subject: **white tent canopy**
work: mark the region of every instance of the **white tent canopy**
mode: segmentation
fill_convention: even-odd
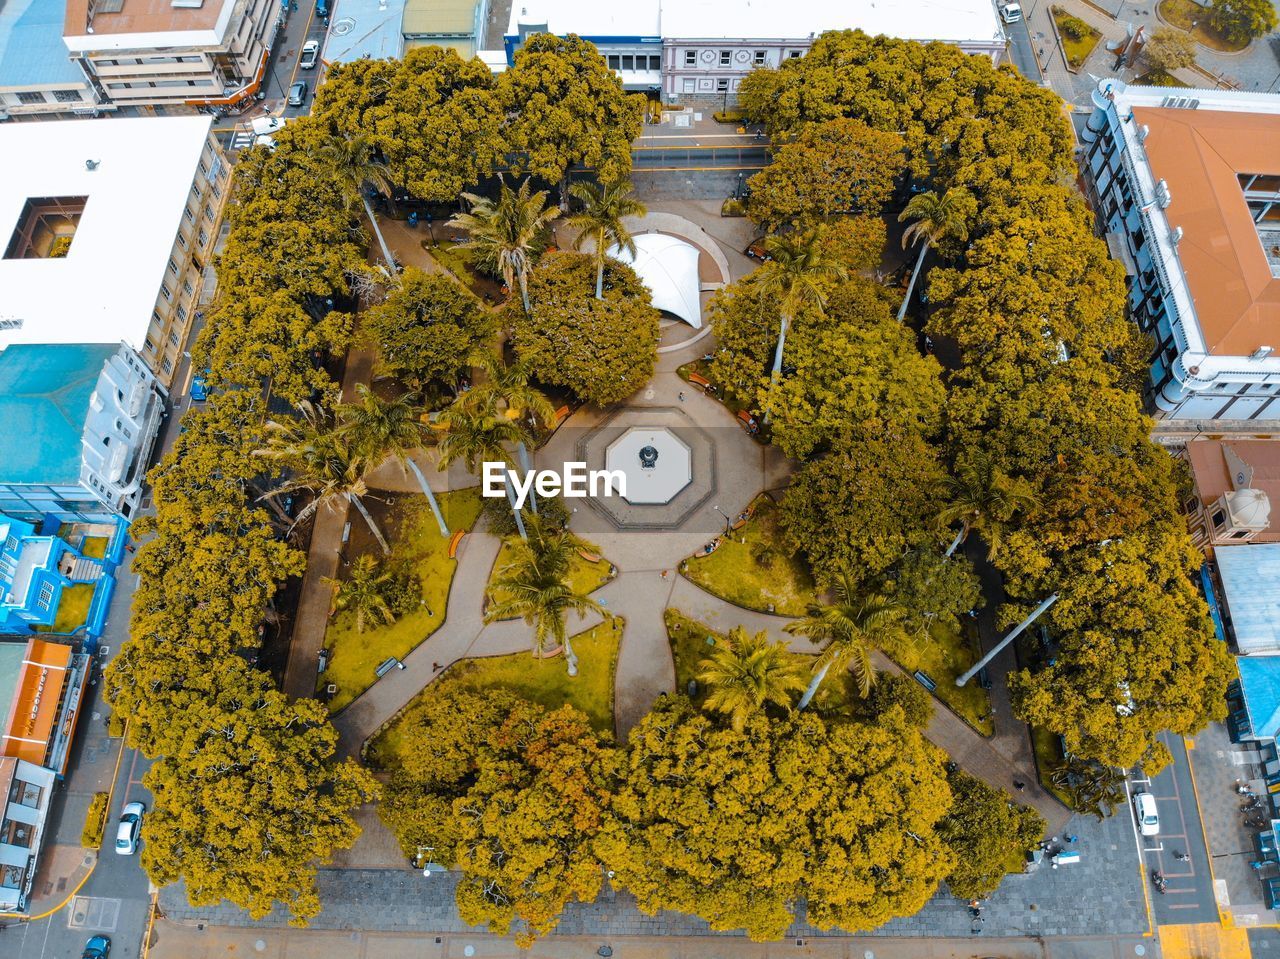
[[[699,249],[678,237],[659,233],[647,233],[633,236],[637,255],[632,256],[615,245],[607,251],[607,255],[633,268],[652,295],[652,305],[659,310],[670,313],[683,320],[695,329],[702,328],[700,305],[700,284],[698,268]]]

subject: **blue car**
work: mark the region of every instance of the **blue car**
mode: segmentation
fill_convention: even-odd
[[[196,375],[192,380],[190,390],[190,397],[192,401],[203,402],[207,400],[208,396],[208,389],[205,374]]]
[[[107,936],[97,935],[90,938],[87,942],[82,955],[82,959],[107,959],[110,953],[111,941]]]

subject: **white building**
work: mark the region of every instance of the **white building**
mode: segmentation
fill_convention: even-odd
[[[70,54],[94,80],[104,98],[119,106],[191,106],[232,104],[254,94],[263,80],[270,46],[282,14],[280,0],[67,0],[63,40]]]
[[[0,120],[19,119],[30,116],[71,115],[94,115],[100,111],[113,109],[101,96],[80,64],[72,59],[62,37],[67,0],[4,0],[0,5]]]
[[[19,759],[0,755],[0,911],[24,910],[34,881],[43,835],[56,777],[53,771]]]
[[[1100,226],[1129,277],[1129,310],[1133,319],[1153,340],[1147,400],[1156,416],[1174,420],[1267,422],[1272,430],[1280,419],[1280,186],[1280,96],[1256,93],[1135,87],[1103,80],[1094,96],[1095,109],[1083,134],[1082,168]]]
[[[672,104],[733,105],[740,82],[753,68],[776,67],[786,59],[803,56],[818,35],[828,30],[859,29],[869,34],[927,42],[946,42],[999,61],[1007,42],[992,0],[741,0],[727,4],[720,0],[636,0],[626,3],[600,3],[595,0],[514,0],[505,43],[508,63],[529,33],[577,34],[595,43],[628,89],[648,91]]]
[[[18,343],[126,343],[138,352],[166,387],[171,383],[199,307],[205,272],[210,265],[228,185],[228,168],[222,151],[211,134],[212,119],[200,116],[160,118],[117,118],[0,125],[0,349]]]

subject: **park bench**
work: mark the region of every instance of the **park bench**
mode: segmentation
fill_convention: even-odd
[[[918,670],[913,673],[913,677],[927,690],[932,693],[936,690],[937,684],[932,678],[922,671]]]
[[[598,554],[580,547],[577,551],[580,556],[589,563],[597,563],[601,561],[602,557]]]

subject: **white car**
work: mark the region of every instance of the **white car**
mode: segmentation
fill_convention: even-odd
[[[1022,10],[1019,4],[1014,3],[1000,5],[1000,14],[1002,19],[1006,24],[1010,24],[1021,21],[1023,18]]]
[[[299,64],[301,69],[311,69],[315,67],[319,58],[319,42],[315,40],[308,40],[302,45]]]
[[[115,845],[115,852],[120,855],[133,855],[137,851],[141,827],[146,810],[145,804],[138,802],[130,802],[124,808],[118,824]]]
[[[1159,834],[1159,819],[1155,797],[1151,793],[1144,791],[1133,794],[1132,801],[1135,815],[1141,836],[1155,836]]]

